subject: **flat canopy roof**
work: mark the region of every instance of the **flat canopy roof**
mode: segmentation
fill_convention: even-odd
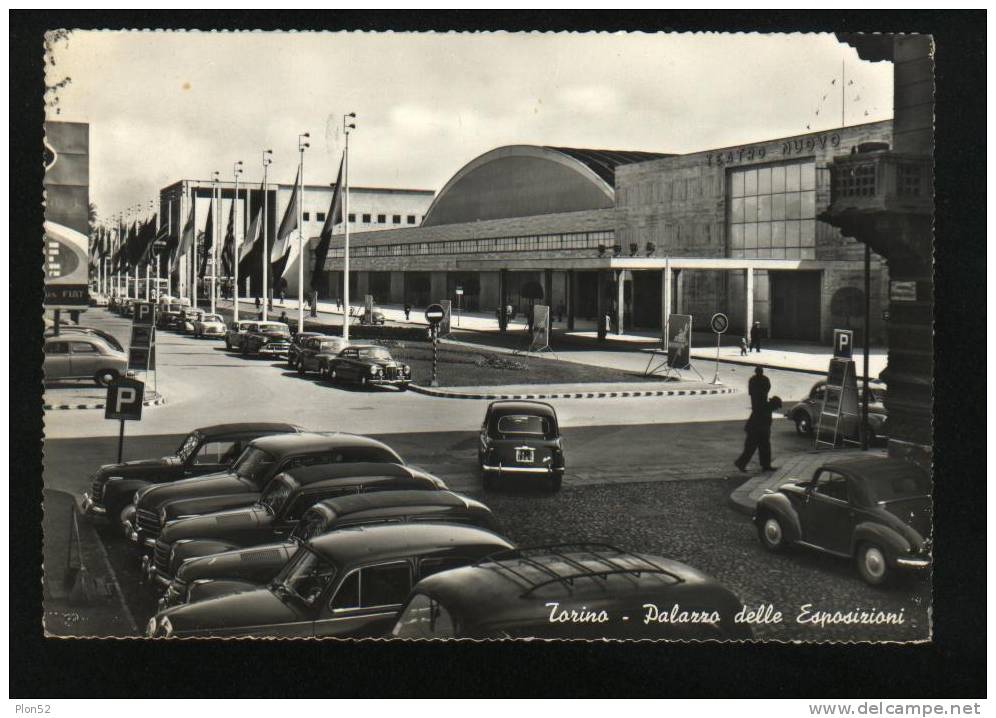
[[[542,257],[543,267],[551,269],[600,270],[663,270],[667,269],[730,270],[756,269],[763,270],[818,270],[826,267],[826,261],[791,259],[719,258],[697,257],[675,257],[669,258],[647,257],[588,257],[564,258]],[[536,259],[481,259],[456,260],[457,267],[463,269],[485,269],[536,270]]]

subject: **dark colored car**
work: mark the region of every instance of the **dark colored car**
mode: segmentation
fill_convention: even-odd
[[[817,425],[819,416],[823,406],[826,392],[826,381],[821,381],[813,386],[808,397],[794,406],[785,416],[794,423],[799,435],[812,436]],[[870,395],[868,421],[871,433],[870,440],[873,444],[885,438],[885,425],[887,416],[884,404],[885,396],[885,387],[876,382],[869,385]],[[839,435],[856,442],[860,437],[860,410],[864,389],[858,384],[858,398],[859,416],[855,417],[849,414],[841,414]]]
[[[81,334],[96,337],[101,339],[113,349],[122,353],[124,349],[118,339],[108,332],[94,328],[72,325],[70,326],[61,326],[59,336],[77,335]],[[54,327],[46,330],[44,334],[45,338],[56,336]]]
[[[310,338],[302,346],[297,356],[295,367],[300,374],[304,374],[310,371],[315,371],[324,374],[323,368],[345,348],[349,345],[347,341],[341,337],[325,336]]]
[[[385,317],[382,311],[378,308],[374,307],[369,316],[364,312],[360,319],[360,323],[363,325],[385,325]]]
[[[156,326],[161,329],[178,329],[181,323],[181,313],[185,314],[189,312],[191,308],[189,304],[185,304],[180,302],[163,302],[158,305],[156,316]]]
[[[288,326],[282,322],[269,321],[251,323],[247,328],[246,332],[240,343],[240,351],[243,356],[287,357],[290,347],[290,331]]]
[[[171,520],[167,511],[167,521],[156,541],[153,558],[146,557],[144,564],[146,577],[166,585],[175,574],[176,568],[183,559],[284,539],[290,535],[305,512],[320,501],[359,493],[407,489],[433,492],[447,488],[442,480],[403,465],[370,463],[344,463],[300,467],[278,474],[269,482],[256,502],[241,508],[233,507],[225,511],[200,513],[198,503],[210,506],[211,498],[184,501],[184,517]]]
[[[288,369],[297,369],[297,360],[302,346],[311,338],[318,337],[327,336],[322,333],[316,332],[296,332],[292,337],[288,351],[287,362]]]
[[[241,320],[239,321],[233,321],[229,323],[225,336],[225,345],[227,350],[232,351],[237,349],[241,349],[242,342],[248,332],[250,327],[258,323],[251,320]]]
[[[277,474],[301,466],[360,462],[404,464],[403,458],[382,442],[363,436],[336,432],[318,433],[302,433],[254,439],[228,471],[147,487],[136,492],[134,500],[134,523],[123,521],[126,535],[135,542],[151,549],[170,513],[166,504],[210,497],[213,502],[210,507],[200,504],[201,511],[217,511],[253,503],[266,485]]]
[[[166,609],[150,619],[146,630],[149,637],[179,636],[378,637],[389,632],[414,583],[432,574],[474,562],[490,554],[512,548],[506,540],[484,529],[450,524],[391,524],[348,528],[315,538],[303,545],[268,587],[224,595]]]
[[[872,586],[886,584],[897,571],[926,571],[931,565],[931,528],[932,506],[929,475],[916,466],[903,460],[880,457],[862,457],[828,462],[814,472],[812,478],[789,482],[761,497],[755,509],[754,520],[762,546],[771,551],[779,551],[794,544],[855,560],[860,577]]]
[[[541,639],[588,639],[743,640],[753,638],[749,625],[734,621],[743,604],[733,593],[713,579],[690,566],[663,557],[633,553],[598,543],[516,549],[494,555],[474,564],[429,576],[416,585],[392,632],[395,637],[413,639],[453,638],[486,639],[536,638]]]
[[[152,484],[159,484],[226,470],[239,456],[250,441],[264,436],[300,432],[300,427],[283,423],[252,422],[215,425],[195,429],[184,438],[174,453],[160,458],[139,460],[101,466],[91,477],[90,490],[82,495],[82,506],[85,513],[117,520],[122,510],[131,502],[136,490]]]
[[[408,365],[395,361],[386,348],[374,345],[352,345],[342,350],[337,356],[324,364],[325,371],[323,375],[330,381],[348,381],[365,388],[372,386],[391,385],[405,390],[411,380],[411,369]]]
[[[565,468],[564,447],[555,410],[551,405],[542,402],[526,401],[496,401],[489,404],[480,432],[478,455],[479,466],[485,488],[495,488],[502,479],[519,476],[544,480],[552,491],[557,491],[561,486]]]
[[[376,491],[323,500],[307,510],[284,542],[258,545],[246,548],[225,549],[225,542],[196,540],[177,545],[171,557],[170,567],[174,577],[161,604],[162,608],[196,600],[239,586],[241,581],[247,588],[266,585],[295,553],[300,545],[315,537],[347,527],[390,523],[453,523],[475,526],[502,534],[499,521],[483,503],[448,490],[428,491],[420,490]]]

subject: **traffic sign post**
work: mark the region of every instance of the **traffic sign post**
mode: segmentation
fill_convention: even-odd
[[[432,373],[430,386],[434,387],[438,386],[437,374],[438,356],[438,329],[440,323],[446,315],[446,310],[439,304],[432,304],[425,310],[425,316],[430,326],[430,334],[433,346],[433,354]]]
[[[715,385],[721,385],[718,374],[721,343],[721,337],[729,329],[729,320],[726,314],[720,313],[715,313],[710,320],[710,327],[716,335],[717,346],[714,377],[711,383]]]
[[[460,327],[460,322],[462,311],[462,297],[464,293],[462,286],[456,286],[455,292],[457,299],[458,307],[457,326]]]
[[[123,461],[123,446],[125,421],[133,420],[137,421],[141,419],[144,396],[144,383],[130,378],[119,377],[109,384],[105,404],[105,419],[120,420],[118,451],[118,464]]]

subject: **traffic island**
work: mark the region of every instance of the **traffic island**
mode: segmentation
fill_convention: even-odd
[[[737,393],[735,388],[691,383],[678,385],[668,382],[636,384],[632,383],[579,385],[575,384],[517,385],[485,387],[475,386],[436,388],[415,384],[409,385],[411,391],[433,397],[457,399],[501,400],[603,399],[668,397],[721,395]]]
[[[107,388],[99,387],[67,387],[45,392],[43,411],[72,410],[105,409]],[[164,405],[167,399],[160,393],[148,392],[142,402],[145,407]]]

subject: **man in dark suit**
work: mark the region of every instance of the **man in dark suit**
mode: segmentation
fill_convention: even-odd
[[[752,411],[756,411],[766,403],[771,386],[770,381],[764,374],[762,367],[756,367],[754,376],[748,381],[748,390],[751,401],[751,407]]]
[[[750,351],[756,350],[759,354],[761,351],[761,327],[759,321],[755,321],[750,330]]]
[[[780,397],[774,396],[757,409],[752,412],[745,426],[746,435],[743,452],[734,462],[739,471],[746,472],[746,466],[751,460],[755,452],[758,451],[760,464],[763,471],[773,471],[778,468],[771,465],[771,454],[770,435],[772,420],[772,413],[783,406]]]

